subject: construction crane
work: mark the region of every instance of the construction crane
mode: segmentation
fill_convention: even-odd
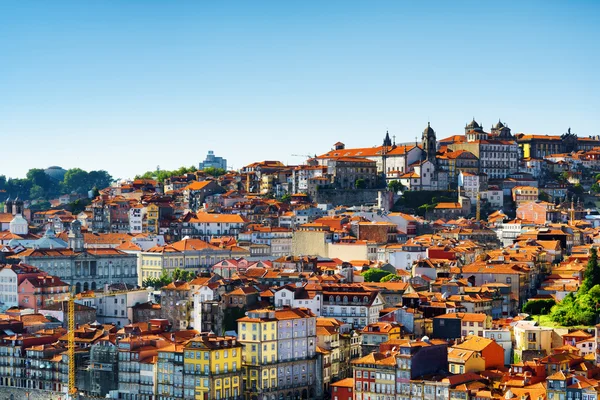
[[[75,302],[74,285],[70,285],[70,292],[68,300],[68,357],[69,361],[68,370],[68,393],[70,399],[76,398],[77,389],[76,386],[75,363]]]
[[[291,156],[298,157],[306,157],[307,159],[314,158],[314,155],[306,154],[291,154]]]
[[[291,154],[291,156],[296,157],[302,157],[308,159],[306,160],[311,159],[316,157],[316,155],[304,154]]]

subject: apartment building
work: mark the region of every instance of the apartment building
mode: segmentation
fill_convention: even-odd
[[[321,386],[319,382],[320,370],[317,374],[316,337],[316,317],[307,309],[284,308],[279,310],[259,310],[249,311],[247,316],[238,320],[238,339],[243,346],[242,361],[244,368],[245,398],[249,400],[260,393],[268,393],[276,398],[280,396],[290,396],[308,398],[315,398],[319,396]]]
[[[383,309],[384,303],[383,299],[378,290],[365,287],[359,284],[322,284],[322,303],[321,316],[326,317],[332,317],[341,320],[342,322],[351,324],[355,329],[361,329],[365,326],[377,322],[379,318],[379,312]]]
[[[242,398],[243,369],[242,364],[242,344],[233,336],[218,336],[210,334],[204,334],[190,340],[184,347],[184,398],[201,400],[212,399],[233,400]]]

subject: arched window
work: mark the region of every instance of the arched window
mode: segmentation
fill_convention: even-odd
[[[347,303],[348,301],[348,297],[346,296],[345,295],[343,299],[344,303]]]
[[[367,303],[368,302],[368,298],[366,295],[363,299],[364,303]]]

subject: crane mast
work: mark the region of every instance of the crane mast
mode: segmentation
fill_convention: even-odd
[[[73,398],[77,392],[76,384],[75,365],[75,295],[73,291],[73,285],[71,285],[68,303],[68,357],[69,361],[68,370],[68,393],[71,399]]]

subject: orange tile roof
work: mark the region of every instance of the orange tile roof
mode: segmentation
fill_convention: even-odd
[[[190,223],[244,223],[248,221],[242,216],[237,214],[221,214],[205,213],[202,212],[198,213],[190,219]]]

